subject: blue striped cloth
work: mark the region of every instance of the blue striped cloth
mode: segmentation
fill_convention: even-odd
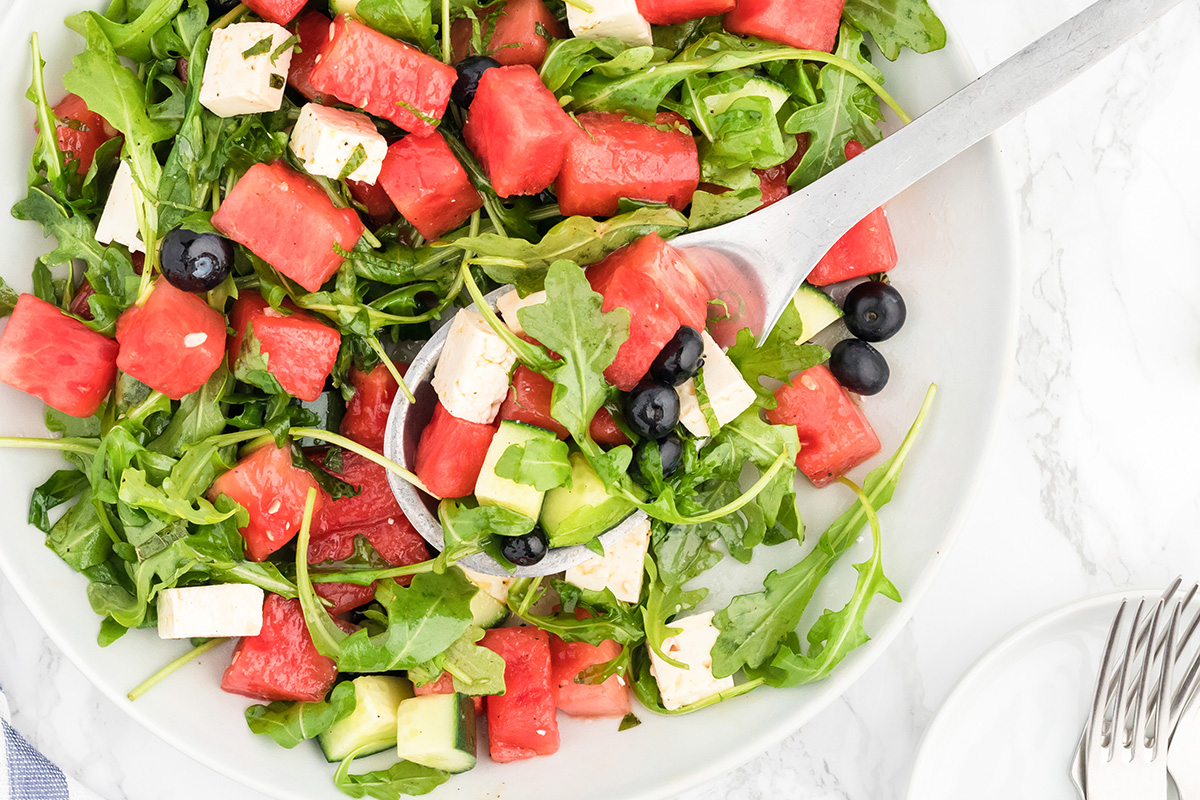
[[[0,800],[101,800],[98,796],[68,777],[34,748],[11,726],[9,708],[5,695],[0,688]]]

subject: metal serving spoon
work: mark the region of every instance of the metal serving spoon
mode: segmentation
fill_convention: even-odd
[[[1100,0],[851,161],[789,197],[738,221],[679,237],[671,243],[688,250],[689,260],[710,288],[716,287],[741,299],[740,312],[713,335],[728,344],[728,333],[747,326],[757,335],[772,328],[816,263],[847,231],[876,208],[990,134],[1040,100],[1067,84],[1182,0]],[[400,394],[392,407],[385,444],[386,456],[411,469],[420,432],[431,418],[435,396],[430,382],[445,339],[444,329],[429,340],[409,369],[406,378],[417,400],[412,405]],[[421,534],[436,547],[442,547],[442,533],[431,499],[389,472],[392,488],[402,509]],[[516,571],[518,576],[552,575],[587,558],[591,552],[581,546],[551,550],[540,564]],[[497,575],[508,575],[493,559],[481,554],[463,562],[468,568]],[[640,512],[600,537],[606,546],[623,537],[642,517]],[[505,288],[487,297],[492,303]]]

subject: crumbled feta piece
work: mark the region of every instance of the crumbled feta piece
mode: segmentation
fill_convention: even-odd
[[[220,584],[216,585],[162,590],[157,598],[159,638],[168,639],[256,636],[262,631],[264,592],[260,587],[244,584]]]
[[[680,633],[667,638],[663,644],[663,652],[673,660],[686,665],[684,669],[668,664],[650,648],[651,671],[657,682],[664,707],[671,711],[734,687],[733,676],[719,679],[713,677],[711,651],[720,633],[712,623],[713,611],[672,621],[670,627],[683,629]]]
[[[131,252],[145,252],[139,228],[137,209],[143,202],[144,196],[134,180],[128,162],[122,161],[113,179],[109,194],[95,233],[95,240],[103,244],[110,244],[114,241],[126,246]]]
[[[346,178],[374,185],[379,175],[387,152],[387,143],[368,116],[364,114],[308,103],[302,110],[290,138],[290,148],[310,174],[337,179]],[[343,174],[348,167],[354,167],[347,175]]]
[[[490,575],[473,571],[459,565],[469,580],[474,583],[483,591],[502,603],[507,603],[510,588],[516,578]]]
[[[481,424],[489,424],[493,422],[509,389],[509,377],[516,360],[516,354],[489,326],[479,313],[468,309],[459,310],[452,323],[443,350],[436,366],[432,384],[444,408],[452,415],[460,419]]]
[[[572,4],[567,3],[567,15],[569,27],[577,38],[590,39],[615,38],[631,46],[651,45],[653,42],[651,26],[639,12],[636,0],[589,0],[592,11],[584,11]]]
[[[710,406],[720,428],[738,417],[755,403],[756,394],[718,344],[706,332],[702,332],[704,344],[704,365],[701,373]],[[699,401],[694,380],[690,380],[677,387],[680,403],[680,420],[688,431],[697,437],[706,437],[712,434]]]
[[[547,298],[545,290],[532,293],[524,298],[519,297],[518,291],[514,290],[502,296],[496,301],[497,309],[503,321],[516,335],[522,335],[524,331],[518,318],[518,311],[523,308],[544,303]]]
[[[649,520],[645,519],[625,536],[610,546],[603,556],[595,556],[566,570],[564,578],[567,582],[584,589],[600,591],[606,588],[611,590],[616,598],[624,602],[635,603],[639,600],[643,581],[645,556],[647,552],[651,529]]]
[[[278,24],[263,22],[235,23],[213,32],[200,91],[200,103],[218,116],[225,118],[245,114],[263,113],[280,110],[294,46],[285,46],[293,34]]]

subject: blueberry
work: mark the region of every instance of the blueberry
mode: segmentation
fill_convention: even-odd
[[[884,357],[869,344],[859,339],[842,340],[831,350],[828,367],[834,376],[847,390],[862,395],[875,395],[886,386],[890,376],[890,370]]]
[[[649,373],[654,379],[668,385],[677,386],[694,377],[703,365],[703,355],[704,343],[701,334],[694,328],[687,326],[681,326],[670,341],[663,347],[651,365]]]
[[[528,533],[520,536],[506,537],[500,537],[500,550],[503,557],[513,564],[524,567],[536,565],[544,558],[549,548],[548,539],[545,533],[539,526]]]
[[[683,440],[676,432],[672,432],[660,440],[656,441],[648,439],[642,441],[635,447],[631,467],[636,475],[644,458],[644,453],[648,447],[657,447],[662,468],[662,477],[669,477],[677,471],[681,464],[683,452]]]
[[[629,426],[640,436],[655,440],[664,439],[675,427],[679,422],[680,404],[678,394],[672,386],[647,378],[638,383],[624,398],[624,415]]]
[[[470,107],[475,97],[481,77],[488,69],[500,67],[500,63],[494,59],[486,56],[467,56],[455,66],[458,76],[451,90],[451,97],[456,104],[465,109]]]
[[[906,306],[900,293],[890,284],[874,281],[868,281],[854,287],[848,294],[844,303],[845,323],[853,335],[866,342],[878,342],[891,338],[902,328],[906,319]]]
[[[234,258],[233,244],[227,239],[215,233],[198,233],[177,227],[164,237],[160,257],[161,274],[176,288],[191,292],[206,292],[215,289],[228,277],[232,269]]]

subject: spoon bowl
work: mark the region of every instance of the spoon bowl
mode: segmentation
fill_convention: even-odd
[[[437,402],[432,380],[448,334],[449,326],[443,324],[426,343],[408,368],[405,378],[416,402],[410,402],[402,393],[398,393],[391,408],[385,436],[384,453],[387,458],[411,471],[415,469],[416,452],[421,433],[430,422]],[[533,577],[550,575],[561,572],[596,555],[584,545],[551,548],[538,564],[510,571],[484,552],[459,560],[460,565],[475,572],[504,577]],[[444,546],[443,531],[437,517],[438,500],[389,471],[388,478],[393,494],[407,518],[427,542],[440,551]],[[644,511],[636,510],[615,526],[600,535],[599,540],[606,549],[629,533],[646,518]],[[506,285],[485,297],[494,310],[497,299],[513,289]]]

